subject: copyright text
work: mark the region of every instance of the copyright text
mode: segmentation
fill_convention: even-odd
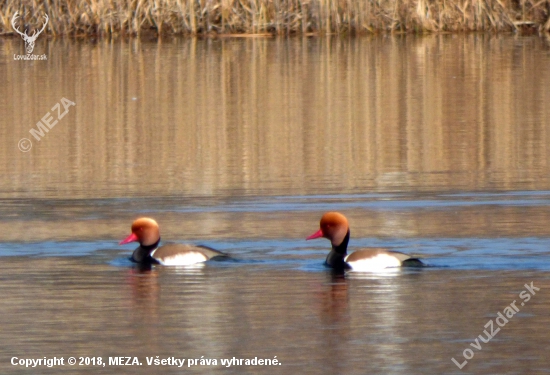
[[[199,358],[188,358],[166,357],[155,356],[153,357],[145,357],[145,361],[138,357],[99,357],[57,357],[27,358],[11,357],[11,365],[16,366],[29,367],[33,368],[38,367],[73,366],[97,366],[101,367],[112,366],[164,366],[181,367],[204,366],[221,366],[225,367],[240,366],[273,366],[282,365],[275,355],[273,358],[260,358],[256,357],[252,358],[206,358],[202,356]]]

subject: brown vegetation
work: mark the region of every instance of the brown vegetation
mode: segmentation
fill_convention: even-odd
[[[305,34],[397,32],[496,31],[513,31],[529,29],[550,32],[550,0],[339,0],[132,0],[126,1],[104,0],[79,0],[75,1],[59,0],[8,0],[0,6],[0,35],[13,32],[10,22],[15,11],[23,15],[19,21],[33,29],[37,25],[41,25],[41,16],[46,12],[50,19],[46,32],[55,35],[89,35],[138,34],[150,31],[161,34],[276,34],[280,35]]]

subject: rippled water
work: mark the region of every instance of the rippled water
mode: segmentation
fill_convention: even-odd
[[[550,372],[547,356],[550,253],[550,141],[550,51],[547,40],[536,37],[471,35],[467,36],[383,37],[347,39],[236,39],[90,42],[41,40],[35,53],[47,53],[47,62],[11,61],[24,45],[18,38],[1,40],[0,111],[0,226],[1,292],[0,369],[1,374],[68,373],[149,373],[452,374],[534,374]],[[330,246],[327,240],[304,241],[317,228],[322,213],[329,210],[341,211],[350,219],[352,248],[379,246],[420,256],[431,267],[371,274],[360,273],[334,274],[322,265]],[[137,269],[128,259],[134,246],[118,246],[137,216],[152,216],[160,223],[163,240],[206,244],[232,255],[232,259],[191,267],[156,267],[149,271]],[[38,142],[29,132],[64,97],[76,103]],[[30,368],[10,365],[12,358],[47,358],[64,356],[65,366]],[[217,365],[149,366],[146,361],[158,358],[217,359]],[[222,365],[220,360],[257,358],[279,361],[275,366]],[[106,365],[67,365],[70,357],[100,357]],[[137,357],[142,366],[115,366],[107,361],[118,356]],[[515,301],[519,311],[499,328],[496,317]],[[500,330],[489,342],[479,341],[489,321]],[[33,144],[29,152],[21,152],[17,145],[24,136]],[[532,282],[535,287],[527,302],[523,293]],[[461,363],[470,358],[461,371],[453,362]]]

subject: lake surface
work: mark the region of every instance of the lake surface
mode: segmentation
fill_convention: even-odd
[[[128,40],[37,40],[34,54],[47,54],[47,61],[17,61],[12,55],[25,53],[21,38],[0,38],[0,256],[3,266],[0,276],[0,374],[167,374],[188,372],[210,374],[549,374],[547,350],[550,335],[550,41],[536,36],[441,35],[349,38],[268,38]],[[421,256],[430,267],[379,273],[335,274],[322,265],[331,244],[326,240],[305,241],[326,211],[341,211],[351,224],[351,248],[378,246]],[[191,267],[160,267],[140,271],[128,259],[134,247],[116,245],[129,233],[131,222],[141,215],[157,219],[164,240],[205,244],[231,254],[234,259]],[[30,368],[11,364],[14,359],[64,358],[64,366]],[[147,365],[156,358],[197,359],[193,366]],[[221,364],[221,359],[255,359],[277,360],[275,365]],[[109,362],[109,357],[136,357],[142,365],[120,366]],[[40,135],[39,120],[57,124]],[[491,323],[494,338],[484,339]],[[78,366],[81,357],[89,357],[88,365]],[[74,367],[67,363],[69,356],[78,359]]]

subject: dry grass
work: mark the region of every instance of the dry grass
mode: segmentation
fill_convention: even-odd
[[[87,35],[137,34],[151,31],[160,34],[274,34],[278,35],[299,34],[333,34],[387,32],[429,32],[462,31],[512,31],[520,29],[529,29],[550,32],[550,0],[129,0],[125,1],[107,0],[17,0],[6,0],[0,7],[0,34],[13,32],[10,21],[15,11],[23,15],[19,22],[30,25],[30,29],[41,26],[40,16],[46,12],[51,19],[45,32],[52,34]]]

